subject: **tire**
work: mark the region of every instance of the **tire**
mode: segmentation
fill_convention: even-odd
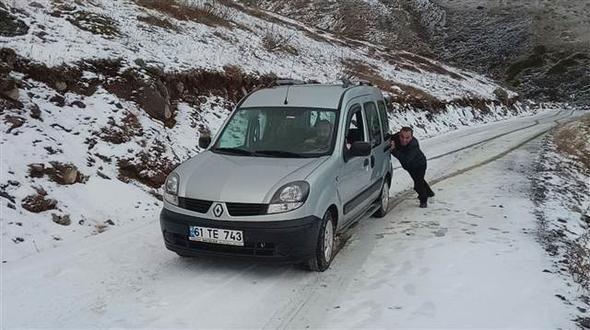
[[[389,203],[389,185],[387,181],[388,180],[384,180],[381,191],[381,193],[377,201],[379,204],[379,209],[372,215],[378,218],[382,218],[383,217],[387,214]]]
[[[334,256],[335,240],[335,225],[332,212],[328,209],[323,217],[319,232],[314,256],[308,260],[307,265],[310,271],[322,272],[328,269]]]

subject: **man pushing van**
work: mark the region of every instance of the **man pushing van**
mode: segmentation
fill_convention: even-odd
[[[409,127],[402,127],[400,131],[392,136],[390,141],[391,147],[391,153],[398,159],[402,166],[410,175],[414,182],[414,189],[418,194],[421,209],[427,207],[427,201],[428,197],[433,197],[434,193],[424,178],[427,166],[427,160],[424,154],[420,149],[417,139],[413,137],[413,130]]]

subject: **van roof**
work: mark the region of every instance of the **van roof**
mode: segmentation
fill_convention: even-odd
[[[355,91],[354,96],[375,93],[381,94],[377,88],[370,86],[356,86],[346,87],[340,84],[336,85],[314,84],[279,86],[261,89],[252,93],[242,102],[241,107],[307,107],[333,109],[338,109],[343,94],[348,91]],[[287,95],[288,88],[288,101],[285,105],[285,100]]]

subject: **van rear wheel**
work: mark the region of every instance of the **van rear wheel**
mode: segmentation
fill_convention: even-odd
[[[387,213],[389,205],[389,185],[387,181],[388,180],[384,180],[382,187],[381,193],[378,200],[377,201],[379,204],[379,208],[373,215],[376,217],[380,218],[384,217]]]
[[[335,239],[335,226],[332,212],[328,209],[323,217],[319,232],[314,255],[307,263],[308,268],[313,271],[324,272],[330,265],[334,255]]]

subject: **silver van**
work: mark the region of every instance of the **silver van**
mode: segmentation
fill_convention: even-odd
[[[311,270],[323,271],[328,268],[335,253],[335,236],[368,214],[382,217],[387,213],[392,170],[388,139],[389,133],[386,106],[380,90],[366,83],[329,85],[315,84],[298,84],[284,80],[272,87],[258,90],[245,97],[238,105],[213,139],[202,135],[198,145],[205,150],[179,165],[168,177],[165,184],[164,206],[159,217],[166,247],[181,256],[212,255],[227,255],[306,263]]]

